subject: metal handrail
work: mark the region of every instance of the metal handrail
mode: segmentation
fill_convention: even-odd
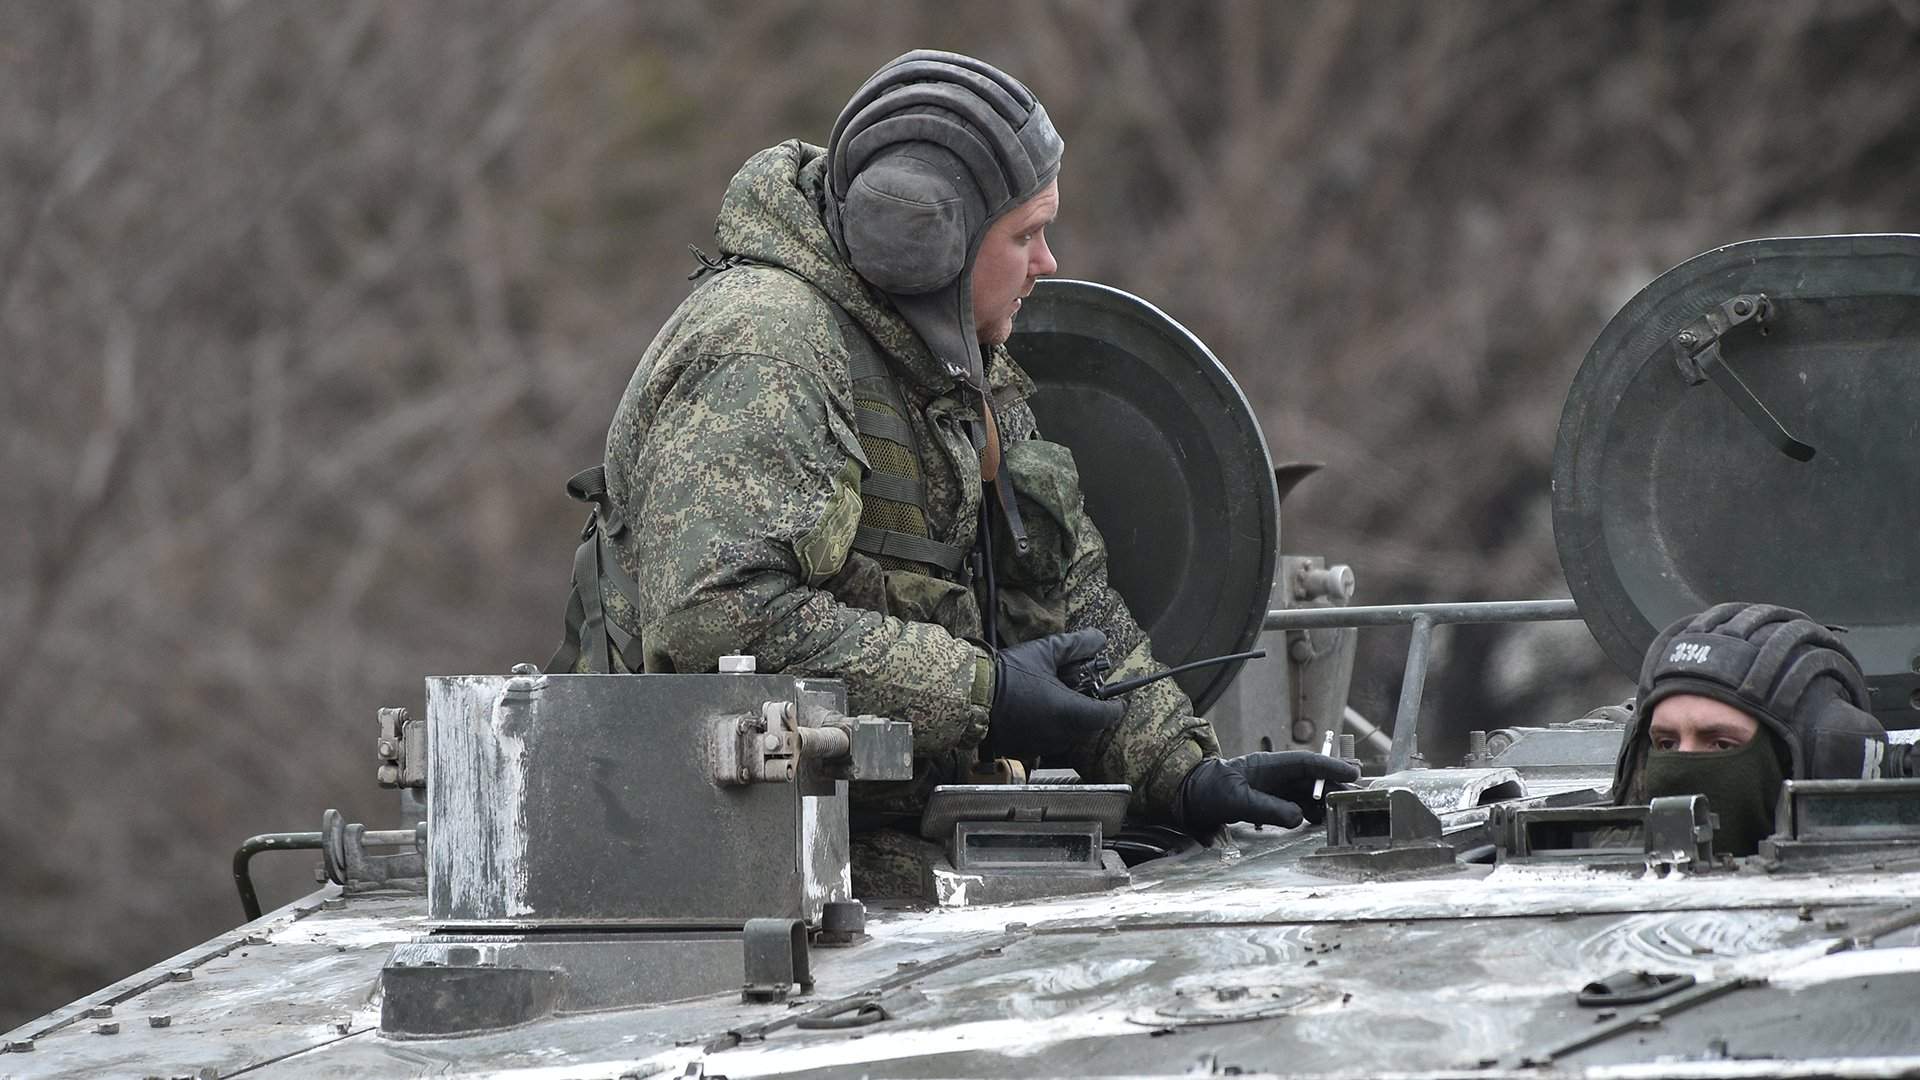
[[[1434,626],[1445,624],[1474,624],[1577,620],[1581,618],[1574,600],[1564,599],[1277,609],[1266,612],[1263,630],[1299,630],[1411,625],[1412,631],[1387,764],[1389,773],[1408,768],[1417,747],[1417,731]]]

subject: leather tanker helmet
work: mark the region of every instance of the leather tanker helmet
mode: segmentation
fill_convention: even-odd
[[[1024,85],[986,62],[955,53],[917,49],[884,65],[855,93],[835,123],[829,140],[826,222],[834,241],[855,271],[888,298],[954,376],[983,389],[983,361],[972,316],[971,269],[983,236],[995,220],[1035,195],[1056,177],[1065,145],[1042,107]]]
[[[1788,779],[1855,779],[1881,776],[1888,746],[1884,728],[1871,715],[1868,691],[1858,662],[1834,631],[1794,609],[1764,604],[1726,603],[1674,622],[1656,638],[1644,658],[1631,729],[1617,761],[1614,790],[1618,800],[1642,801],[1652,713],[1661,700],[1678,694],[1697,694],[1732,706],[1755,718],[1783,756],[1782,773]]]

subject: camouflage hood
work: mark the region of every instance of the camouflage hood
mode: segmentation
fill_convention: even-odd
[[[957,382],[900,314],[855,273],[836,249],[824,223],[826,158],[824,148],[791,139],[753,155],[731,179],[716,224],[716,236],[723,254],[780,267],[806,280],[853,316],[888,354],[898,372],[931,395],[946,394]]]

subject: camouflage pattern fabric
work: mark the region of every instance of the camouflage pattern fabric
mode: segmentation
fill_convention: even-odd
[[[794,140],[762,152],[747,162],[728,187],[716,231],[723,252],[746,262],[703,281],[663,327],[640,361],[609,431],[605,458],[609,495],[629,526],[614,548],[622,567],[639,583],[639,609],[609,601],[607,617],[640,639],[645,671],[713,672],[721,654],[752,653],[762,670],[844,679],[851,708],[914,723],[917,779],[890,785],[862,785],[858,805],[902,812],[918,810],[932,785],[959,779],[987,733],[991,675],[976,592],[965,582],[882,565],[849,548],[861,515],[860,477],[870,466],[857,435],[848,358],[832,305],[837,303],[871,335],[894,370],[914,430],[930,537],[971,549],[976,537],[981,489],[978,457],[965,432],[979,409],[903,319],[844,264],[821,220],[824,156],[818,148]],[[1106,579],[1106,549],[1083,508],[1070,452],[1039,440],[1026,399],[1033,386],[1001,347],[988,357],[987,378],[1019,497],[1035,542],[1027,557],[1003,560],[999,627],[1009,642],[1064,628],[1098,627],[1107,634],[1115,679],[1159,669],[1144,635]],[[1133,783],[1136,814],[1165,818],[1186,770],[1218,749],[1211,731],[1170,679],[1131,695],[1123,722],[1068,762],[1091,781]]]
[[[865,899],[931,899],[932,866],[945,862],[945,851],[942,846],[894,829],[880,829],[852,836],[850,851],[853,895]]]

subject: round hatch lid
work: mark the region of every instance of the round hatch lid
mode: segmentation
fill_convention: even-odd
[[[1920,726],[1920,490],[1920,235],[1862,235],[1754,240],[1706,252],[1667,272],[1635,296],[1605,327],[1574,378],[1560,424],[1553,466],[1553,516],[1556,548],[1572,594],[1596,640],[1622,670],[1637,676],[1645,650],[1661,627],[1715,603],[1734,600],[1785,604],[1847,631],[1843,638],[1863,664],[1879,719],[1893,727]]]
[[[1031,402],[1042,436],[1073,449],[1088,512],[1108,544],[1108,576],[1152,641],[1156,658],[1170,665],[1251,649],[1259,634],[1270,595],[1278,550],[1277,490],[1264,437],[1244,396],[1223,366],[1195,336],[1152,305],[1126,292],[1094,282],[1041,279],[1024,303],[1008,348],[1038,386]],[[1221,695],[1244,661],[1174,676],[1201,714]]]

